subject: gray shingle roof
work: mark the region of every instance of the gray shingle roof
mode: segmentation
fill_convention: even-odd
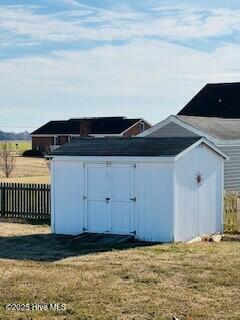
[[[205,117],[187,116],[178,115],[177,118],[194,127],[216,138],[226,140],[230,140],[239,139],[240,141],[240,119],[233,119],[209,117]]]
[[[163,157],[170,156],[175,156],[183,151],[196,142],[200,139],[200,137],[188,138],[160,138],[141,137],[137,138],[80,138],[73,141],[60,147],[50,154],[50,156],[159,156]]]

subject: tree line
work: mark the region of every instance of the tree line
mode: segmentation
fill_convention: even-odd
[[[30,140],[31,137],[29,132],[27,131],[22,132],[18,133],[10,132],[5,132],[1,130],[0,131],[0,138],[1,142],[3,140]]]

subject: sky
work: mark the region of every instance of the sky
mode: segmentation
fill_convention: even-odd
[[[240,81],[240,0],[167,0],[31,0],[0,0],[0,130],[20,132],[26,129],[31,131],[48,121],[76,117],[113,116],[142,117],[154,124],[162,120],[171,114],[175,114],[207,83]]]

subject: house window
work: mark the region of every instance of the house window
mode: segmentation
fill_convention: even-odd
[[[58,135],[56,138],[56,145],[61,145],[60,137]]]
[[[142,122],[140,124],[140,130],[142,133],[145,129],[145,124],[146,123]]]

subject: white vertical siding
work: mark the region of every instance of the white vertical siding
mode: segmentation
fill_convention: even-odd
[[[84,216],[83,197],[83,166],[81,162],[54,161],[54,171],[52,174],[54,175],[53,200],[54,202],[52,210],[52,216],[54,216],[54,232],[58,234],[80,234],[83,230],[83,220]]]
[[[54,233],[55,233],[55,162],[53,159],[50,163],[51,181],[51,194],[50,192],[51,200],[51,232]]]
[[[220,145],[219,143],[218,147],[225,153],[230,157],[229,161],[226,161],[224,167],[224,187],[226,191],[240,191],[240,145],[230,145],[232,144],[226,145]]]
[[[148,241],[171,242],[173,239],[173,163],[137,163],[136,182],[136,194],[137,198],[136,207],[136,230],[138,239]]]
[[[131,205],[134,205],[135,219],[132,229],[136,231],[136,237],[140,240],[150,241],[169,242],[173,241],[173,162],[145,162],[147,161],[137,162],[134,158],[132,163],[136,163],[134,179],[136,202],[131,201]],[[54,217],[54,232],[58,234],[78,234],[83,232],[84,220],[86,216],[83,197],[84,193],[84,175],[83,162],[79,160],[77,161],[65,161],[59,160],[54,162],[54,170],[52,170],[52,174],[54,182],[53,189],[53,193],[54,203],[52,215]],[[109,156],[113,169],[116,163],[121,164],[121,158],[113,160]],[[86,171],[88,161],[84,160]],[[129,179],[125,179],[124,184],[128,183]],[[102,183],[100,180],[95,183]],[[91,157],[91,163],[94,163]],[[96,163],[99,163],[96,157]],[[119,211],[119,215],[123,214]],[[115,199],[113,194],[113,200]]]
[[[164,126],[152,133],[147,136],[150,137],[194,137],[198,136],[198,135],[189,130],[186,129],[173,122],[170,122],[170,123]]]
[[[110,168],[111,174],[111,228],[111,232],[121,234],[127,234],[135,232],[135,202],[130,199],[135,199],[135,164],[116,164],[112,163]]]
[[[183,157],[177,160],[175,170],[175,210],[174,231],[175,229],[174,240],[177,241],[187,240],[200,235],[218,232],[222,232],[222,220],[223,210],[222,205],[223,189],[222,178],[223,180],[222,169],[223,159],[206,146],[202,145],[192,150]],[[199,171],[203,178],[201,185],[197,184],[195,178]]]

